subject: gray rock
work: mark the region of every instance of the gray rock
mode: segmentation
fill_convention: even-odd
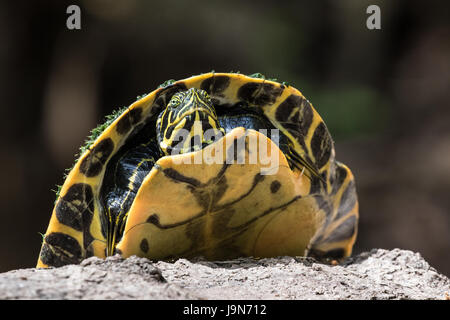
[[[135,257],[124,259],[118,256],[110,257],[104,260],[92,257],[79,264],[50,269],[21,269],[0,274],[0,299],[446,299],[450,293],[450,280],[430,266],[418,253],[398,249],[390,250],[374,249],[374,250],[357,255],[336,266],[324,265],[305,257],[284,257],[265,259],[242,258],[229,261],[207,261],[200,259],[193,260],[179,259],[173,263],[161,262],[154,263],[147,259]]]

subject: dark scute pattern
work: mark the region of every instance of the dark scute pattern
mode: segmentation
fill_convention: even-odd
[[[251,101],[252,98],[253,100],[253,95],[259,87],[260,85],[260,83],[252,82],[251,82],[244,84],[238,91],[238,98],[247,102]]]
[[[78,208],[74,207],[69,203],[68,203],[62,199],[60,199],[57,204],[55,210],[56,216],[59,222],[72,228],[78,231],[82,231],[82,224],[81,213]]]
[[[258,106],[270,105],[274,103],[278,97],[283,93],[283,89],[278,86],[272,84],[266,83],[249,82],[243,85],[238,91],[238,98],[250,104]]]
[[[81,248],[76,239],[64,233],[55,232],[47,235],[44,240],[44,244],[41,251],[40,256],[41,261],[46,264],[50,266],[57,267],[63,266],[69,264],[77,264],[81,262],[82,258],[82,252]]]
[[[160,225],[159,216],[159,215],[155,213],[151,215],[147,218],[146,222],[158,226]]]
[[[91,187],[88,185],[83,183],[79,183],[71,186],[65,195],[59,199],[55,209],[56,216],[59,222],[72,228],[78,231],[82,231],[85,224],[89,225],[92,218],[92,214],[94,210],[93,197],[93,193]]]
[[[129,113],[128,113],[122,117],[118,122],[116,127],[116,131],[121,135],[123,135],[127,133],[131,128],[131,125],[129,117]]]
[[[304,99],[304,98],[298,95],[296,95],[292,94],[283,101],[278,107],[275,114],[275,119],[276,117],[277,121],[284,122],[288,121],[289,118],[293,110],[297,108],[299,109]]]
[[[271,184],[270,187],[271,193],[275,193],[280,189],[281,185],[281,184],[278,180],[274,180]]]
[[[313,118],[313,111],[311,106],[307,100],[301,96],[292,94],[281,103],[276,110],[275,117],[278,122],[280,122],[281,126],[286,129],[299,144],[302,150],[307,150],[306,144],[304,139],[311,125]],[[308,154],[303,154],[302,156],[307,163],[314,167],[320,168],[313,162]]]
[[[165,108],[167,104],[175,93],[182,91],[186,91],[187,89],[186,85],[185,84],[181,82],[170,86],[164,89],[160,90],[157,94],[155,98],[155,103],[160,107],[158,108],[154,108],[155,112],[159,113],[162,108]]]
[[[298,109],[294,114],[289,120],[293,123],[300,123],[300,112]],[[302,132],[305,136],[305,131],[304,133],[302,129]]]
[[[204,232],[201,231],[205,229],[206,220],[202,219],[197,219],[191,223],[187,223],[186,225],[186,229],[185,234],[188,239],[190,239],[191,245],[189,250],[195,250],[195,248],[201,248],[206,246],[206,241],[204,236]]]
[[[85,257],[84,257],[85,259],[90,257],[94,256],[94,249],[92,245],[92,243],[88,246],[84,248],[86,248],[85,251]]]
[[[325,212],[325,218],[324,225],[327,226],[330,224],[331,220],[331,213],[333,209],[332,203],[328,200],[328,197],[324,197],[323,194],[318,194],[314,196],[317,205],[319,209]]]
[[[175,181],[176,182],[181,182],[189,184],[194,186],[197,187],[201,185],[201,182],[195,178],[189,177],[184,176],[174,169],[170,168],[167,168],[163,170],[164,175],[169,178]]]
[[[338,213],[336,219],[340,219],[339,218],[344,216],[353,209],[357,202],[357,198],[356,189],[354,181],[351,181],[347,186],[341,197],[340,208],[339,206]]]
[[[113,151],[114,149],[114,144],[111,138],[106,138],[101,141],[91,150],[89,154],[85,157],[80,165],[80,172],[88,177],[92,177],[96,176],[101,172],[104,165]]]
[[[140,248],[142,252],[147,253],[148,253],[149,247],[148,240],[145,238],[143,238],[140,244]]]
[[[320,169],[322,167],[327,163],[331,155],[332,145],[331,138],[325,125],[322,121],[317,127],[314,132],[313,136],[311,140],[311,147],[313,155],[315,159],[315,163],[316,167]]]
[[[202,83],[200,87],[201,89],[206,91],[209,94],[214,95],[218,95],[227,89],[230,83],[230,78],[227,76],[212,76],[212,77],[205,79]]]
[[[211,184],[213,187],[206,191],[202,186],[196,187],[188,187],[199,205],[205,209],[205,213],[208,210],[216,210],[215,206],[219,201],[225,193],[229,186],[225,175],[221,175],[223,176],[219,176],[211,181],[215,181]]]
[[[90,232],[90,227],[93,215],[86,211],[83,215],[83,247],[88,249],[85,250],[89,250],[89,249],[93,250],[94,249],[90,247],[94,239],[91,233]],[[85,253],[88,254],[88,252]]]
[[[298,137],[299,142],[303,141],[303,137],[306,136],[309,129],[311,125],[313,118],[313,111],[311,106],[309,102],[301,96],[292,94],[278,106],[277,110],[275,114],[277,121],[281,122],[283,126],[287,128],[294,137]],[[301,135],[299,138],[299,132]]]
[[[322,184],[323,183],[319,178],[315,176],[311,176],[310,181],[310,189],[309,193],[312,194],[320,194],[323,189]]]
[[[345,220],[331,233],[329,237],[324,240],[327,242],[337,242],[351,238],[354,234],[356,230],[357,220],[356,216],[352,215],[352,216]]]
[[[309,129],[312,123],[313,119],[313,111],[311,106],[309,102],[305,99],[303,99],[302,104],[302,106],[300,110],[300,120],[299,118],[301,131],[304,136],[306,136]]]
[[[119,120],[117,124],[116,129],[117,132],[122,135],[126,134],[130,130],[132,126],[139,122],[141,119],[142,112],[142,108],[134,108],[128,112]]]
[[[333,187],[332,192],[333,196],[334,195],[337,193],[344,182],[347,176],[347,171],[344,167],[340,166],[336,166],[335,174],[330,181]]]
[[[130,120],[132,125],[134,125],[138,123],[141,119],[142,115],[142,108],[138,107],[136,107],[129,111]]]

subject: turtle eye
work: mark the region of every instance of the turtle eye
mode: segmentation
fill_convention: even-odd
[[[174,109],[175,108],[180,104],[181,100],[177,98],[172,98],[169,103],[168,106],[168,108]]]

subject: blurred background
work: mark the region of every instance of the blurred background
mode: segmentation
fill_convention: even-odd
[[[377,248],[401,248],[419,252],[438,271],[450,276],[450,3],[442,1],[367,1],[363,0],[279,1],[136,1],[100,0],[78,1],[1,1],[0,6],[0,144],[0,271],[35,266],[41,243],[41,233],[45,233],[54,204],[56,184],[62,184],[64,169],[71,167],[79,147],[91,130],[115,108],[133,103],[136,96],[150,92],[167,79],[179,79],[212,70],[219,72],[239,71],[248,74],[258,72],[289,83],[302,91],[325,120],[335,140],[337,158],[351,168],[356,178],[360,204],[360,227],[354,253]],[[376,3],[381,9],[381,30],[367,30],[366,7]],[[81,30],[67,30],[67,6],[77,4],[81,9]]]

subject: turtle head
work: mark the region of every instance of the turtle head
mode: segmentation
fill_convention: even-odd
[[[176,93],[171,99],[159,116],[156,125],[157,137],[160,148],[165,155],[179,154],[199,150],[211,143],[217,140],[224,135],[224,130],[220,126],[215,109],[208,94],[203,90],[192,88],[186,91]]]

